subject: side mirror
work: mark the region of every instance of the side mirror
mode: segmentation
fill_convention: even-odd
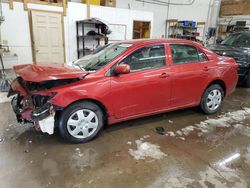
[[[126,74],[130,73],[130,66],[126,64],[121,64],[117,66],[114,70],[114,71],[117,75],[122,74]]]

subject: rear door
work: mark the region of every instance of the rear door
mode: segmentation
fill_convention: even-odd
[[[173,107],[179,107],[183,106],[196,104],[200,102],[200,98],[209,80],[210,69],[212,68],[212,64],[201,50],[194,46],[189,44],[170,44],[172,64],[171,68],[173,72],[173,83],[172,90],[171,103]]]
[[[130,116],[134,116],[146,113],[148,113],[167,108],[170,100],[171,84],[169,68],[167,65],[165,51],[165,45],[161,44],[139,48],[126,57],[122,62],[131,66],[131,73],[111,77],[111,86],[113,105],[114,103],[115,114],[117,118],[125,118]]]

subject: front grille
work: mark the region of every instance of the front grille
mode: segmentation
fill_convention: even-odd
[[[32,96],[33,105],[37,108],[43,107],[51,97],[49,96],[35,95]]]

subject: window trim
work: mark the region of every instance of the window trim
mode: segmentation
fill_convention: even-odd
[[[172,62],[171,66],[185,65],[187,64],[202,63],[209,62],[210,60],[204,51],[200,48],[195,45],[183,43],[169,43],[170,52],[171,54],[171,58],[170,58]],[[199,53],[199,52],[203,53],[206,59],[206,61],[198,61],[183,63],[179,64],[175,64],[173,60],[173,55],[171,47],[171,45],[181,45],[190,46],[196,48],[197,52]]]

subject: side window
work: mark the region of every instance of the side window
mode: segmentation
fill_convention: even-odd
[[[178,44],[170,44],[171,49],[172,53],[172,59],[174,64],[182,64],[198,62],[202,62],[207,61],[207,59],[206,55],[195,47],[190,45]]]
[[[130,65],[131,70],[134,71],[148,69],[153,68],[162,67],[166,65],[165,50],[164,45],[155,45],[157,46],[144,47],[142,48],[137,50],[124,59],[122,62],[126,64]]]

